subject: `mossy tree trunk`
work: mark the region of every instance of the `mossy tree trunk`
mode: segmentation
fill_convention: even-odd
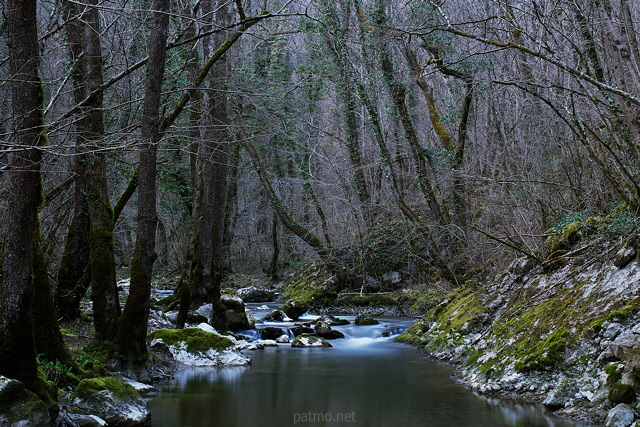
[[[82,120],[83,132],[78,136],[82,138],[87,161],[85,178],[90,224],[90,269],[95,335],[96,341],[109,341],[115,337],[117,330],[117,322],[120,312],[116,283],[115,261],[113,241],[114,218],[113,211],[108,192],[106,157],[103,147],[104,130],[103,97],[102,91],[87,101]],[[100,37],[102,33],[97,5],[98,0],[90,0],[88,8],[83,8],[83,13],[77,17],[83,33],[82,46],[83,50],[82,73],[83,89],[86,98],[103,84],[104,76],[102,49]]]
[[[73,218],[67,234],[63,255],[58,271],[55,295],[58,312],[63,319],[72,320],[80,317],[80,301],[85,294],[90,284],[89,268],[90,254],[89,238],[90,230],[90,222],[86,192],[86,157],[83,152],[81,135],[83,131],[82,123],[76,123],[75,128],[75,154],[74,165],[75,181]],[[65,28],[72,64],[72,76],[74,87],[74,100],[78,105],[83,101],[85,92],[83,88],[83,25],[80,20],[72,18],[76,15],[76,5],[65,0],[62,5],[66,22]]]
[[[192,306],[198,306],[208,302],[213,305],[212,325],[220,330],[227,330],[226,311],[220,301],[220,287],[224,276],[225,258],[223,249],[228,187],[229,135],[228,105],[226,89],[228,76],[226,56],[222,56],[215,64],[208,84],[209,94],[206,105],[204,139],[201,146],[203,179],[200,222],[198,231],[197,248],[199,252],[196,258],[200,265],[191,270],[198,275],[192,283]],[[224,27],[229,21],[229,8],[223,1],[213,4],[215,12],[210,15],[215,19],[215,24]],[[214,46],[221,45],[229,34],[223,31],[216,34],[210,41]],[[205,42],[205,53],[208,57],[209,47]],[[212,5],[204,6],[203,13]]]
[[[58,323],[58,314],[55,309],[53,288],[48,273],[48,266],[42,246],[40,227],[38,222],[35,232],[33,269],[34,295],[33,303],[34,323],[34,334],[36,350],[37,354],[42,354],[48,361],[55,362],[61,362],[69,366],[73,366],[74,364],[66,348]]]
[[[90,284],[89,269],[89,258],[90,250],[89,243],[90,221],[88,213],[88,205],[86,196],[84,179],[85,173],[85,159],[83,155],[78,155],[75,160],[76,164],[74,168],[76,173],[75,183],[73,217],[68,231],[62,258],[58,271],[55,292],[55,300],[59,316],[66,320],[77,319],[80,315],[80,301],[84,296]]]
[[[130,292],[123,313],[119,320],[118,332],[111,349],[111,358],[114,368],[129,376],[145,381],[150,379],[146,368],[147,358],[146,336],[150,306],[152,272],[156,255],[155,251],[157,220],[156,191],[157,162],[157,146],[161,138],[160,127],[160,111],[162,92],[162,84],[165,68],[167,35],[169,20],[169,0],[154,0],[150,29],[151,33],[148,44],[148,56],[146,84],[142,122],[142,141],[138,172],[138,221],[136,233],[136,241],[131,268]]]
[[[34,261],[38,209],[42,201],[42,187],[40,171],[42,152],[38,147],[46,144],[45,128],[43,109],[44,93],[39,71],[40,58],[39,54],[35,0],[8,0],[5,11],[8,34],[14,131],[11,136],[11,143],[16,147],[12,150],[8,172],[8,217],[12,224],[6,231],[2,266],[0,296],[0,375],[23,381],[27,387],[42,396],[46,395],[43,382],[39,379],[37,367],[32,306],[34,292],[33,285]]]

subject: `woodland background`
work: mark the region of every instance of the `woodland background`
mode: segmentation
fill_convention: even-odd
[[[633,230],[640,202],[640,4],[628,0],[544,1],[293,0],[289,1],[94,0],[4,1],[0,43],[0,201],[5,310],[9,310],[13,290],[42,284],[54,294],[59,318],[79,316],[79,300],[91,286],[97,338],[116,341],[115,359],[128,359],[116,342],[129,343],[117,324],[146,326],[144,309],[152,276],[180,275],[187,307],[219,299],[220,283],[228,271],[265,272],[276,279],[284,264],[319,259],[343,277],[346,286],[358,286],[368,276],[378,278],[396,270],[418,285],[442,278],[456,285],[487,269],[505,267],[508,259],[523,255],[541,262],[555,257],[547,238],[571,222],[599,214],[608,231]],[[114,284],[119,277],[130,277],[141,298],[121,315]],[[27,2],[33,9],[37,48],[19,31],[31,28],[15,18]],[[35,52],[23,63],[34,64],[39,77],[24,77],[16,59],[24,52]],[[37,176],[30,196],[17,176]],[[21,83],[28,83],[36,95],[21,97]],[[24,212],[15,207],[22,201],[32,203]],[[24,277],[22,285],[13,285],[9,277]],[[28,251],[15,252],[20,238]],[[35,111],[35,125],[24,125]],[[10,260],[17,253],[24,267]]]

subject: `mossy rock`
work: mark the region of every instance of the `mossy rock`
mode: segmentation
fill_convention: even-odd
[[[376,325],[380,323],[375,319],[371,317],[362,315],[358,315],[355,319],[354,323],[359,326],[370,325]]]
[[[214,333],[204,331],[198,328],[188,328],[184,329],[159,329],[152,332],[147,336],[148,341],[159,340],[169,346],[178,346],[184,342],[188,352],[205,352],[210,349],[219,350],[223,350],[233,346],[233,342],[227,338],[221,336]]]
[[[632,403],[637,397],[635,392],[632,386],[628,384],[623,384],[619,382],[615,382],[611,387],[609,391],[608,398],[611,403],[615,405],[622,403]]]
[[[569,334],[569,332],[561,328],[556,330],[534,348],[532,352],[524,356],[517,360],[514,367],[517,372],[526,372],[534,370],[544,370],[550,368],[563,359],[565,351],[567,347],[566,339]]]
[[[379,277],[388,272],[402,270],[421,256],[421,249],[426,246],[424,236],[409,220],[399,219],[376,224],[370,231],[365,234],[362,240],[362,258],[360,264],[364,266],[365,272],[375,277]]]
[[[624,370],[624,366],[620,363],[611,363],[606,366],[604,370],[607,375],[606,382],[607,386],[612,386],[620,381],[622,374]]]
[[[26,425],[49,425],[49,417],[47,405],[34,393],[26,389],[23,383],[15,380],[0,376],[0,425],[14,425],[26,420],[32,422]]]
[[[336,276],[331,274],[323,264],[309,264],[288,277],[283,284],[284,291],[283,296],[286,302],[281,308],[290,318],[296,319],[313,307],[328,305],[335,300],[337,294],[336,290],[337,280]]]
[[[97,393],[104,390],[111,392],[113,396],[123,399],[131,397],[139,396],[139,393],[129,384],[121,381],[113,377],[104,377],[100,378],[93,378],[81,380],[75,391],[76,395],[81,398],[88,398]]]

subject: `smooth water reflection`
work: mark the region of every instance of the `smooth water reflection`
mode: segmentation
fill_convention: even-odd
[[[192,368],[181,371],[172,384],[150,403],[153,426],[218,426],[233,427],[259,426],[263,427],[300,425],[317,426],[539,426],[587,426],[555,417],[540,406],[517,403],[500,399],[489,399],[476,395],[450,379],[453,368],[445,364],[428,360],[417,349],[392,342],[389,338],[375,338],[363,327],[348,326],[340,329],[352,338],[332,341],[334,348],[295,349],[285,345],[251,353],[252,367],[214,368]]]

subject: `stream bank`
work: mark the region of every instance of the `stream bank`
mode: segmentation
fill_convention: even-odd
[[[418,346],[431,357],[458,365],[454,376],[471,389],[483,394],[522,398],[543,404],[560,415],[618,426],[630,426],[639,416],[638,393],[640,389],[640,300],[638,293],[640,267],[637,260],[621,259],[625,248],[615,257],[599,257],[588,261],[574,262],[550,272],[526,259],[519,259],[495,279],[484,282],[468,282],[432,309],[399,337],[398,341]]]

